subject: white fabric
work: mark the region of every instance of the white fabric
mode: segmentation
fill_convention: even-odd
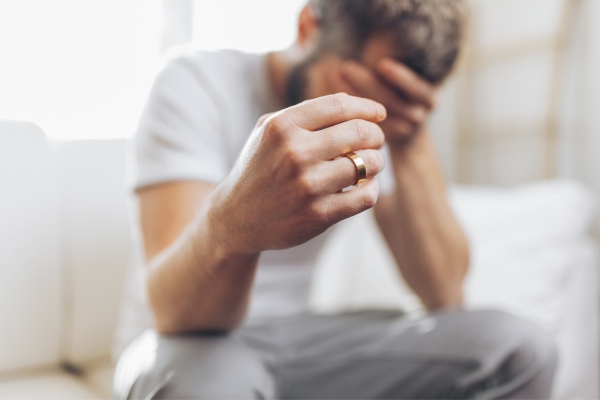
[[[531,319],[553,332],[558,330],[567,293],[566,288],[570,269],[575,267],[573,263],[578,261],[582,243],[588,241],[587,233],[594,217],[594,204],[592,194],[577,182],[559,180],[538,183],[512,189],[454,187],[450,193],[451,203],[470,240],[471,248],[471,267],[465,283],[465,303],[472,308],[497,307]],[[397,308],[417,312],[423,308],[418,299],[404,282],[398,282],[394,260],[377,227],[371,212],[367,212],[360,217],[343,222],[344,229],[337,229],[319,260],[311,304],[313,310],[326,313],[369,307]]]
[[[21,399],[29,399],[33,400],[44,399],[68,400],[67,399],[79,400],[88,399],[104,399],[108,397],[96,392],[80,380],[69,374],[57,369],[53,371],[47,371],[39,373],[32,373],[14,376],[7,380],[0,379],[0,399],[14,400]]]
[[[131,260],[131,231],[128,222],[127,196],[124,185],[125,163],[127,148],[125,139],[90,141],[54,141],[50,149],[57,171],[56,183],[60,196],[60,214],[63,231],[62,244],[63,271],[67,285],[63,289],[63,297],[69,306],[64,311],[62,360],[77,364],[105,356],[112,343],[121,299],[123,278]]]
[[[174,46],[191,42],[193,33],[194,5],[194,0],[162,0],[162,26],[160,40],[160,50],[163,52]]]
[[[587,241],[587,233],[594,219],[594,203],[592,194],[581,185],[572,181],[558,180],[527,185],[517,189],[467,188],[457,189],[452,196],[455,209],[469,236],[472,248],[472,264],[466,283],[466,301],[469,306],[480,307],[501,305],[505,309],[538,322],[549,330],[557,331],[567,295],[566,290],[569,274],[578,258],[582,241]]]
[[[563,176],[581,180],[594,189],[597,199],[600,194],[600,159],[598,155],[600,151],[600,114],[597,109],[600,102],[600,47],[600,2],[593,0],[579,0],[572,23],[573,29],[568,38],[567,51],[564,57],[564,83],[560,93],[562,97],[558,118],[560,128],[557,145],[560,159],[559,172]],[[596,220],[596,229],[600,228],[600,219]]]
[[[470,271],[465,283],[465,305],[471,309],[496,308],[536,321],[556,338],[559,351],[559,364],[552,398],[598,398],[598,258],[595,243],[587,235],[594,218],[594,201],[590,191],[575,181],[557,180],[526,185],[516,188],[456,187],[451,190],[452,205],[470,238],[472,255]],[[311,310],[320,313],[333,313],[366,308],[388,308],[405,310],[418,316],[424,310],[418,299],[398,276],[394,260],[381,236],[370,211],[340,224],[332,236],[317,263],[310,301]]]
[[[62,300],[62,281],[60,260],[58,204],[56,188],[54,184],[50,158],[45,136],[38,127],[30,123],[0,120],[0,223],[0,372],[41,365],[53,364],[59,361],[61,324],[63,319]]]
[[[582,241],[580,248],[580,255],[572,264],[567,279],[566,298],[555,336],[558,345],[559,361],[553,391],[553,398],[566,399],[595,399],[599,398],[598,378],[600,373],[598,356],[599,352],[600,300],[598,285],[598,270],[599,262],[598,251],[596,241]]]

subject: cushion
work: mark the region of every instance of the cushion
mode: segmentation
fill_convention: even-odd
[[[56,164],[61,206],[61,213],[64,230],[65,273],[69,276],[69,285],[66,296],[69,306],[65,321],[65,347],[62,355],[66,361],[80,365],[88,361],[107,356],[110,352],[122,291],[123,279],[130,257],[132,244],[125,186],[125,158],[128,140],[122,139],[108,140],[57,141],[52,144],[51,151]]]
[[[57,369],[40,372],[33,372],[12,376],[8,379],[0,379],[0,399],[40,399],[99,399],[108,398],[97,393],[85,385],[82,381],[71,375]]]
[[[0,121],[0,232],[0,325],[0,372],[35,366],[58,363],[59,357],[60,333],[64,315],[61,310],[63,281],[60,272],[59,228],[57,197],[46,138],[38,127],[30,123],[11,121]]]

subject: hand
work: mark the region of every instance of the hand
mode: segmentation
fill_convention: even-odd
[[[389,143],[393,145],[397,143],[402,144],[419,131],[436,102],[437,88],[420,77],[406,66],[390,58],[382,58],[372,69],[355,61],[346,61],[342,63],[341,69],[343,81],[347,86],[337,86],[338,90],[347,92],[354,95],[371,99],[381,103],[387,108],[388,118],[380,124]]]
[[[372,178],[382,170],[385,162],[383,156],[378,150],[385,140],[382,130],[377,124],[385,118],[386,112],[384,107],[372,100],[339,94],[310,100],[261,119],[246,144],[230,176],[213,191],[207,212],[213,232],[229,254],[254,254],[265,250],[289,248],[301,244],[318,235],[334,224],[374,206],[379,192],[377,181]],[[367,181],[352,190],[342,192],[342,189],[355,184],[357,176],[356,167],[350,159],[340,156],[355,150],[364,160],[367,170]]]

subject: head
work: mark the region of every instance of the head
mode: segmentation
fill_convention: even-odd
[[[434,84],[440,84],[450,73],[458,57],[466,25],[466,0],[309,0],[299,17],[297,46],[302,54],[300,61],[292,68],[288,82],[288,96],[291,103],[332,93],[327,82],[343,60],[354,59],[372,67],[382,57],[391,57],[405,64],[426,80]]]

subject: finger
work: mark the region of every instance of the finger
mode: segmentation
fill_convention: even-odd
[[[391,119],[384,121],[381,125],[383,131],[386,132],[386,140],[404,139],[408,136],[412,135],[419,126],[411,123],[405,119],[399,118],[391,118]]]
[[[383,146],[385,139],[383,132],[380,126],[372,122],[361,120],[351,120],[310,134],[315,138],[310,145],[314,154],[319,158],[323,160],[330,160],[352,151],[367,149],[378,149]]]
[[[343,156],[326,163],[326,167],[329,171],[324,171],[324,185],[332,193],[338,192],[343,189],[357,184],[358,180],[358,169],[353,160],[345,156]],[[361,150],[355,152],[362,160],[365,166],[366,172],[366,179],[372,178],[379,174],[385,167],[385,159],[382,153],[377,150]]]
[[[329,76],[329,84],[331,88],[331,92],[334,93],[344,92],[345,93],[352,96],[365,97],[360,95],[360,93],[356,91],[354,87],[346,80],[341,70],[333,70]]]
[[[426,119],[429,113],[429,109],[419,103],[410,103],[398,96],[397,95],[394,102],[390,104],[385,104],[391,116],[400,117],[410,123],[416,125],[422,124]]]
[[[410,103],[402,98],[391,88],[389,84],[383,82],[379,79],[367,68],[355,62],[349,61],[344,63],[343,68],[346,78],[358,91],[361,95],[375,100],[381,103],[386,107],[389,116],[395,115],[403,117],[413,124],[421,124],[426,119],[428,112],[427,108],[419,103]]]
[[[306,178],[311,187],[316,188],[315,193],[321,194],[326,193],[335,193],[356,184],[358,180],[358,171],[354,162],[349,157],[342,156],[333,160],[322,162],[316,165],[307,173]],[[361,150],[355,152],[362,160],[365,165],[367,180],[379,174],[385,168],[385,159],[382,153],[377,150]]]
[[[383,105],[372,100],[358,97],[350,96],[346,94],[334,94],[307,101],[288,109],[283,115],[291,119],[297,126],[305,129],[311,131],[322,129],[347,121],[354,119],[361,119],[374,122],[379,122],[385,119],[386,115],[386,111]]]
[[[368,68],[354,61],[347,61],[342,64],[342,72],[344,77],[356,90],[361,96],[369,98],[386,105],[387,106],[395,102],[398,97],[390,87],[379,80],[376,75],[371,72]]]
[[[415,102],[419,102],[430,108],[435,106],[437,90],[434,86],[420,77],[413,71],[405,65],[389,58],[384,58],[377,64],[376,68],[379,74],[388,82],[393,86],[409,97],[409,99]]]
[[[379,193],[379,185],[377,179],[369,179],[364,183],[351,190],[332,194],[322,197],[315,205],[321,215],[325,215],[325,219],[332,224],[353,216],[373,207],[377,201]]]

